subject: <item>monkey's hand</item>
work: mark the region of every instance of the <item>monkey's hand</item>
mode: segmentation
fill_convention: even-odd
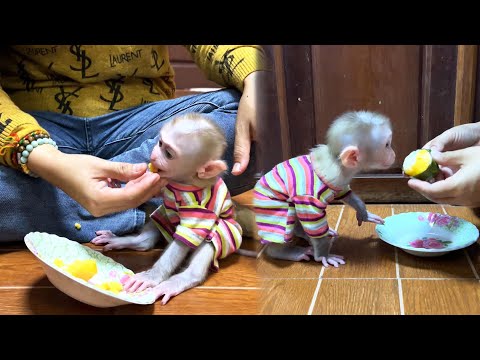
[[[383,218],[379,216],[369,212],[365,210],[364,212],[362,211],[357,211],[356,216],[358,222],[358,226],[361,226],[362,222],[370,222],[378,224],[384,224],[384,222]]]
[[[157,271],[157,269],[153,268],[152,269],[138,273],[128,278],[123,285],[126,292],[140,292],[148,288],[152,288],[158,285],[165,280],[161,272]]]

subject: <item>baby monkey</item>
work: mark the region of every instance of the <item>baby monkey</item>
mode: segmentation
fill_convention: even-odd
[[[220,176],[227,168],[226,163],[221,159],[227,146],[226,140],[222,130],[212,121],[198,113],[189,113],[175,117],[161,128],[159,140],[151,154],[151,164],[161,177],[167,179],[169,183],[162,189],[163,204],[150,215],[151,221],[146,224],[138,235],[118,236],[107,230],[97,231],[95,238],[90,241],[97,245],[104,245],[104,250],[120,249],[127,248],[146,251],[153,248],[162,235],[169,243],[165,251],[149,270],[136,274],[124,283],[124,289],[128,292],[141,291],[152,286],[157,299],[163,296],[162,304],[166,304],[171,297],[204,282],[209,270],[218,270],[218,259],[224,258],[238,249],[242,241],[242,228],[234,217],[234,207],[226,185]],[[182,272],[172,275],[180,266],[191,250],[193,251],[188,267]]]
[[[372,169],[387,169],[395,162],[395,153],[391,146],[392,138],[392,127],[389,119],[381,114],[367,111],[346,112],[335,119],[327,131],[326,144],[317,145],[308,155],[299,156],[280,163],[258,181],[254,189],[255,220],[258,228],[258,234],[262,243],[268,244],[264,252],[268,257],[293,261],[309,260],[312,255],[317,262],[322,262],[324,266],[344,264],[343,256],[331,254],[330,250],[334,240],[339,235],[327,225],[326,208],[334,200],[340,200],[356,210],[356,216],[359,227],[364,221],[379,224],[385,223],[382,218],[367,211],[364,203],[350,188],[351,179],[361,171]],[[290,245],[294,235],[306,239],[312,246],[306,247]]]

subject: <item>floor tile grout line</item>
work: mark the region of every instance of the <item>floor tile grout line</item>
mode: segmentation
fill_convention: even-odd
[[[466,249],[463,249],[465,255],[472,271],[474,275],[477,280],[480,280],[480,278],[471,259]]]
[[[405,315],[404,306],[403,293],[402,280],[400,276],[400,268],[398,258],[398,250],[395,246],[394,250],[395,260],[396,274],[398,290],[399,302],[400,311],[400,315]],[[391,208],[392,216],[395,215],[394,207],[392,205]]]
[[[466,249],[463,249],[463,251],[469,264],[472,271],[472,272],[477,280],[480,280],[480,278],[470,257]],[[445,208],[443,204],[442,203],[441,207],[444,213],[444,214],[449,215]]]
[[[262,247],[258,254],[256,258],[259,259],[266,248],[266,244],[262,244]]]
[[[312,314],[320,289],[325,268],[323,265],[320,272],[317,283],[312,299],[310,306],[308,310],[307,315],[312,315]],[[340,223],[341,218],[342,218],[345,207],[343,204],[334,230],[337,231]]]
[[[199,289],[214,290],[220,289],[218,290],[260,290],[263,288],[257,287],[248,287],[230,286],[198,286],[195,288]]]
[[[416,278],[400,278],[400,280],[414,280],[421,281],[421,280],[432,281],[458,280],[466,281],[467,280],[478,280],[473,277],[468,277],[446,278],[426,278],[418,277]],[[348,277],[337,278],[333,277],[329,278],[329,277],[325,278],[325,276],[322,280],[376,280],[398,280],[398,277],[388,277],[386,278],[376,277],[352,278]],[[319,278],[313,277],[296,278],[294,277],[281,277],[269,278],[267,277],[263,280],[316,280]]]

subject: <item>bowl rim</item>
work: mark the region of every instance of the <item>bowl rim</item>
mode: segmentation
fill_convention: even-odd
[[[399,248],[417,252],[422,253],[445,253],[465,248],[471,245],[476,242],[479,238],[479,230],[474,224],[467,220],[460,217],[454,216],[447,214],[437,212],[427,211],[414,211],[410,212],[406,212],[392,215],[384,218],[386,224],[387,219],[391,219],[395,217],[410,216],[415,216],[423,215],[427,217],[431,213],[449,217],[456,218],[467,227],[471,228],[476,235],[473,239],[463,244],[450,247],[451,248],[437,249],[414,248],[406,245],[395,243],[386,239],[381,236],[381,231],[378,230],[387,225],[385,224],[378,224],[375,226],[375,230],[379,238],[383,241],[391,245]]]
[[[24,238],[24,242],[29,250],[41,263],[73,280],[77,283],[87,287],[103,294],[116,300],[120,300],[129,303],[143,305],[148,305],[153,304],[156,300],[145,302],[147,301],[135,301],[132,299],[127,299],[124,297],[117,296],[113,294],[106,290],[99,288],[88,282],[82,279],[76,277],[67,272],[62,269],[55,267],[54,264],[51,264],[40,257],[30,237],[36,234],[45,234],[49,236],[55,236],[59,238],[64,239],[77,244],[82,245],[79,243],[71,240],[65,237],[57,236],[59,235],[43,232],[31,232],[26,234]],[[95,250],[84,246],[88,253]],[[140,297],[141,300],[148,297]],[[62,290],[55,287],[59,290],[63,292]],[[103,257],[104,255],[100,253]]]

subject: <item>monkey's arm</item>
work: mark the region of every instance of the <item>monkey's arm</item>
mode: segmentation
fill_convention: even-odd
[[[352,207],[352,208],[356,210],[356,216],[359,226],[364,222],[370,222],[378,224],[383,224],[384,222],[383,218],[367,211],[365,204],[352,190],[347,196],[341,199],[341,201]]]
[[[262,70],[269,70],[269,66],[266,53],[261,46],[255,45],[185,45],[195,62],[208,78],[220,85],[228,87],[233,86],[243,93],[244,80],[250,73]]]

